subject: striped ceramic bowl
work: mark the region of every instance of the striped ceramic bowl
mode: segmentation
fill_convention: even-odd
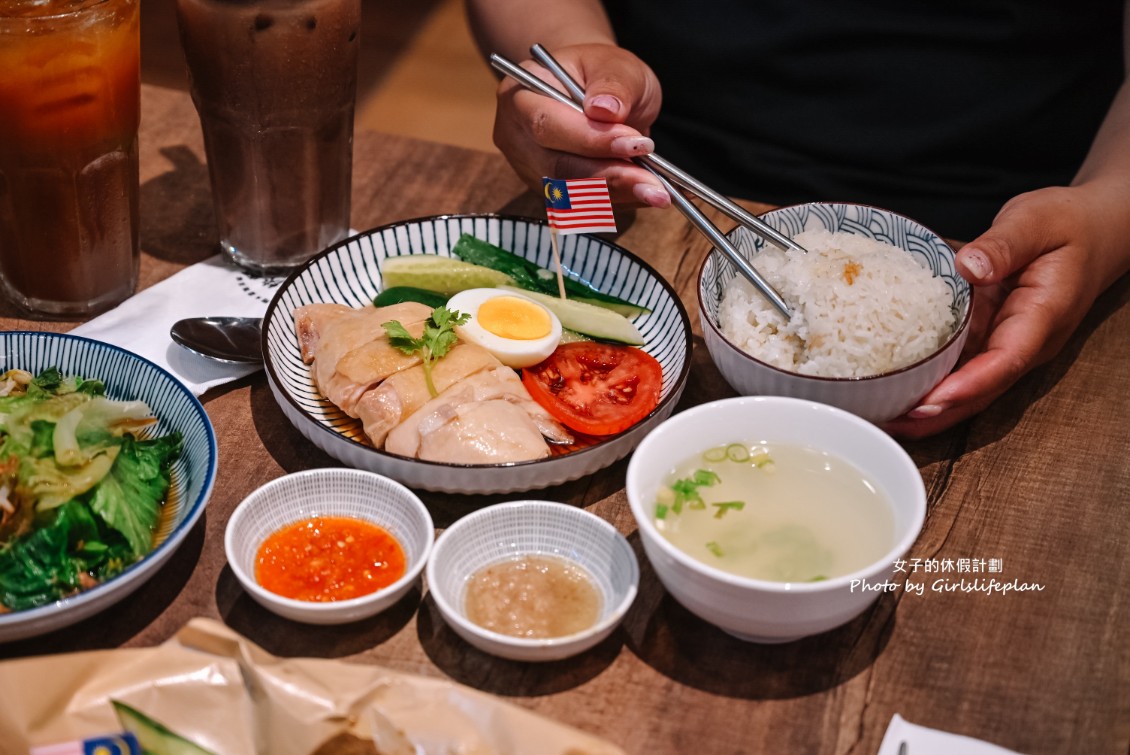
[[[380,475],[356,469],[322,468],[293,473],[274,479],[254,491],[238,505],[230,517],[225,532],[225,548],[230,568],[253,599],[271,611],[294,621],[323,625],[347,623],[372,616],[395,604],[417,584],[431,553],[435,535],[433,520],[423,502],[403,485]],[[315,517],[346,517],[364,521],[384,529],[404,549],[405,573],[394,582],[374,592],[351,599],[322,601],[308,601],[289,598],[274,593],[259,584],[256,573],[259,552],[267,538],[282,528]]]
[[[0,614],[0,642],[42,634],[74,623],[112,606],[153,576],[181,544],[203,512],[214,485],[217,463],[217,447],[213,428],[200,402],[176,378],[148,360],[115,346],[82,337],[39,332],[11,331],[0,333],[0,373],[19,368],[35,374],[55,366],[63,375],[102,380],[111,399],[145,401],[158,421],[147,430],[152,438],[178,430],[183,436],[183,452],[172,468],[172,485],[166,506],[173,507],[155,535],[157,545],[148,555],[116,577],[76,595],[37,608]]]
[[[484,652],[517,661],[553,661],[574,656],[598,644],[618,627],[638,593],[639,565],[631,545],[611,523],[580,507],[552,501],[525,500],[494,504],[468,514],[447,527],[436,542],[426,568],[426,585],[442,616],[460,637]],[[579,569],[588,576],[600,599],[596,621],[590,627],[566,636],[536,638],[511,636],[480,626],[468,616],[466,601],[470,583],[481,569],[528,557],[554,558]]]
[[[299,353],[292,312],[301,305],[329,301],[356,307],[366,306],[381,289],[380,263],[386,258],[415,254],[450,255],[450,249],[462,233],[469,233],[549,269],[553,267],[550,231],[544,221],[495,215],[448,215],[404,221],[359,234],[317,256],[293,273],[280,287],[269,306],[264,320],[262,345],[269,385],[284,414],[307,439],[346,465],[383,474],[414,488],[451,493],[504,493],[544,488],[592,474],[626,456],[651,428],[671,414],[685,386],[690,366],[691,330],[688,315],[676,293],[656,271],[623,248],[594,236],[578,234],[558,237],[561,261],[568,274],[602,290],[651,309],[633,321],[645,339],[643,349],[660,361],[664,377],[660,400],[656,409],[629,430],[578,450],[535,461],[498,464],[456,465],[417,460],[376,450],[369,444],[359,424],[319,394]]]
[[[706,258],[699,275],[699,303],[704,339],[715,365],[734,390],[743,395],[776,395],[807,399],[842,408],[872,422],[883,422],[902,415],[952,370],[967,339],[973,290],[955,269],[955,252],[944,239],[917,222],[893,212],[869,206],[838,203],[814,203],[781,208],[762,215],[761,219],[790,238],[807,229],[849,233],[889,243],[906,251],[945,282],[954,295],[952,307],[957,325],[948,339],[934,353],[910,365],[875,376],[848,378],[829,378],[791,373],[762,361],[733,344],[722,333],[718,313],[724,292],[738,273],[717,249]],[[727,234],[736,247],[749,259],[753,259],[768,243],[741,226]]]

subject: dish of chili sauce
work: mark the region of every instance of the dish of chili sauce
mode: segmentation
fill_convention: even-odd
[[[392,584],[405,574],[406,562],[403,548],[394,536],[380,526],[353,517],[337,516],[319,516],[295,522],[274,532],[261,545],[256,557],[256,580],[266,589],[287,598],[316,602],[342,601],[364,596]]]

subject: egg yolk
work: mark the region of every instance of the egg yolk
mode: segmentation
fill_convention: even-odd
[[[515,340],[534,340],[542,338],[550,334],[552,328],[550,316],[541,306],[517,297],[502,296],[490,299],[482,303],[477,314],[477,320],[483,329],[499,337]]]

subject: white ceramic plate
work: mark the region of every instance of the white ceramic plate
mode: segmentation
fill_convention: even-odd
[[[201,404],[184,385],[166,371],[142,357],[112,345],[82,337],[36,332],[12,331],[0,333],[0,373],[16,367],[35,374],[54,366],[64,375],[102,380],[109,398],[145,401],[159,421],[149,431],[155,437],[179,430],[183,436],[183,452],[172,468],[172,486],[168,505],[176,506],[173,515],[167,518],[156,536],[158,544],[149,554],[116,577],[76,595],[39,607],[0,615],[0,642],[42,634],[75,623],[111,606],[151,578],[180,545],[203,512],[216,478],[217,448],[213,428]]]
[[[318,393],[301,358],[295,335],[293,309],[309,303],[334,302],[356,307],[366,306],[381,289],[380,263],[388,257],[422,253],[450,256],[450,249],[462,233],[469,233],[545,267],[553,268],[549,227],[541,220],[493,215],[447,215],[400,222],[356,235],[307,262],[282,284],[268,307],[263,326],[263,350],[269,385],[282,410],[299,431],[321,449],[347,465],[387,475],[411,487],[442,492],[479,494],[523,491],[547,487],[592,474],[626,456],[651,428],[671,414],[684,388],[689,370],[692,332],[687,312],[673,289],[652,267],[617,245],[592,236],[578,234],[559,237],[562,263],[568,274],[604,291],[652,309],[633,321],[645,339],[643,348],[662,364],[664,379],[658,408],[630,429],[586,448],[541,460],[501,464],[459,465],[415,460],[372,448],[357,423]]]

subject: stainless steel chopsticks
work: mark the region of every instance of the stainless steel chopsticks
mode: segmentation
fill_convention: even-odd
[[[791,318],[792,311],[779,293],[771,286],[718,228],[691,202],[675,188],[657,165],[654,154],[632,159],[637,164],[654,174],[668,192],[676,206],[736,267],[785,318]],[[546,65],[569,91],[570,95],[565,94],[500,55],[491,55],[491,63],[499,71],[514,78],[529,89],[554,99],[583,112],[582,105],[584,92],[560,65],[538,44],[531,49],[539,61]],[[740,210],[753,221],[750,229],[784,249],[792,248],[803,249],[746,211]],[[739,207],[712,190],[708,190],[726,204]],[[750,225],[742,219],[743,225]],[[687,187],[696,192],[697,188]]]
[[[779,248],[786,250],[806,251],[794,241],[765,223],[747,210],[684,171],[656,153],[652,153],[648,158],[651,163],[675,183],[690,191],[741,224],[749,228]],[[531,55],[554,74],[577,104],[583,104],[585,93],[576,82],[546,49],[539,44],[534,44],[531,48]]]

